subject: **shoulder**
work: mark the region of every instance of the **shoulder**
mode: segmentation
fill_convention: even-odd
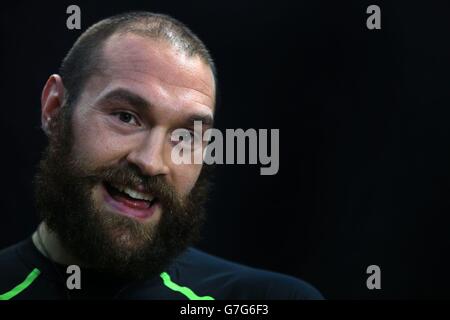
[[[177,264],[182,271],[180,275],[185,275],[183,280],[189,282],[193,285],[201,283],[210,288],[215,288],[218,295],[226,299],[267,299],[271,300],[282,299],[324,299],[319,291],[310,284],[303,280],[284,274],[247,266],[221,258],[215,256],[194,248],[190,248],[177,258]]]
[[[22,242],[15,244],[6,248],[0,249],[0,274],[7,274],[18,266],[23,264],[20,259],[19,250],[23,244]]]
[[[12,292],[20,283],[27,284],[26,279],[34,279],[39,273],[39,271],[33,271],[31,267],[27,265],[21,256],[21,251],[20,251],[25,244],[25,242],[21,242],[1,250],[0,251],[0,300],[3,300],[13,296]]]

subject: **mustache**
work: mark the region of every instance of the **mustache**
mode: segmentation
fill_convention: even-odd
[[[107,182],[108,184],[125,186],[133,189],[137,189],[143,192],[151,194],[163,203],[172,203],[175,201],[179,201],[183,198],[177,194],[173,187],[166,182],[163,176],[147,176],[142,174],[139,168],[128,164],[129,165],[102,167],[98,168],[84,175],[84,178],[88,180],[92,184]]]

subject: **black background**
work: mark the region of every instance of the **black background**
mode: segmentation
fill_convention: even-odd
[[[0,248],[14,243],[31,234],[38,222],[34,212],[31,180],[46,140],[40,128],[40,92],[48,76],[56,72],[61,60],[78,36],[91,24],[110,15],[137,9],[169,14],[187,24],[209,47],[218,67],[222,104],[217,116],[217,128],[280,128],[280,170],[276,176],[260,176],[257,165],[219,166],[209,208],[209,218],[200,247],[208,252],[243,263],[294,275],[312,283],[329,299],[449,298],[449,225],[450,157],[449,146],[450,6],[443,1],[272,1],[128,1],[90,2],[63,2],[55,3],[15,1],[1,4],[1,118],[1,189]],[[374,3],[381,7],[382,30],[366,29],[366,7]],[[372,264],[381,266],[381,290],[370,291],[366,287],[366,267]],[[66,9],[72,3],[81,7],[82,30],[68,30]]]

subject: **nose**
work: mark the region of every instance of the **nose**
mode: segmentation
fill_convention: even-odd
[[[153,128],[139,144],[128,154],[127,159],[129,162],[139,167],[142,173],[149,176],[166,175],[170,171],[164,160],[164,149],[166,140],[164,130],[161,128]]]

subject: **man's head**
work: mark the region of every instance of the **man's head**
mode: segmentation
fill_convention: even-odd
[[[214,65],[203,43],[181,23],[167,16],[148,13],[130,13],[103,20],[90,28],[79,38],[62,63],[60,74],[51,76],[45,85],[42,95],[42,124],[49,138],[49,145],[45,153],[35,180],[38,210],[51,230],[55,232],[65,247],[88,266],[123,276],[142,277],[161,272],[170,260],[197,237],[203,214],[202,206],[206,193],[206,175],[201,164],[188,164],[176,165],[171,158],[171,151],[174,146],[171,135],[174,130],[184,128],[193,131],[195,120],[202,120],[205,130],[212,125],[216,90]]]

